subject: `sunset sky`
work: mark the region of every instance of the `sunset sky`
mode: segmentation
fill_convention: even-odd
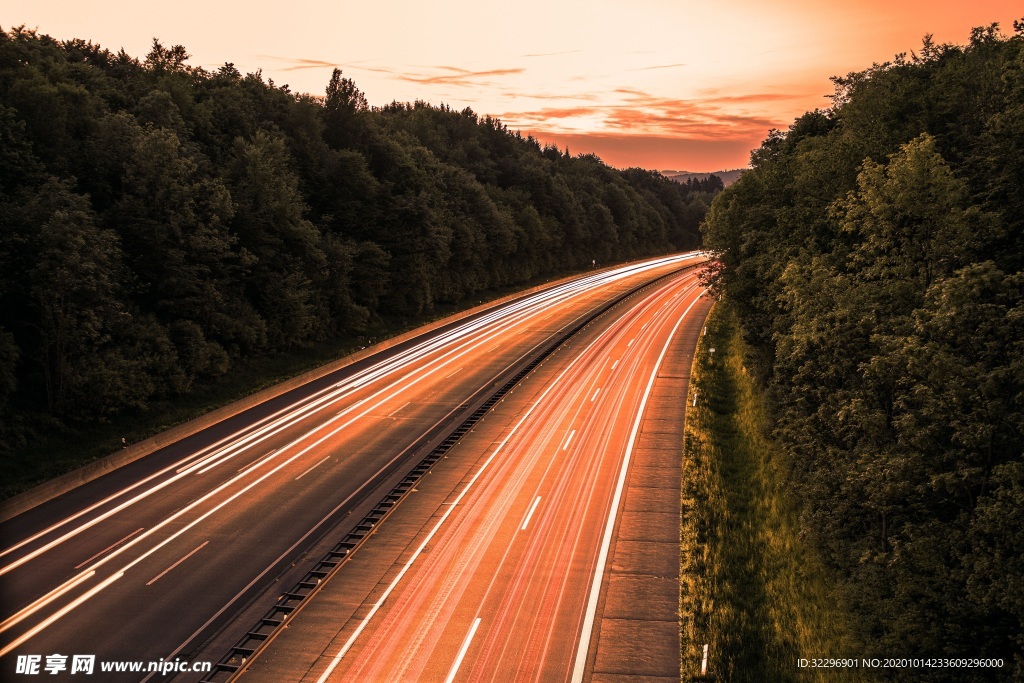
[[[189,64],[214,69],[229,61],[244,73],[262,69],[264,76],[298,91],[322,94],[334,65],[354,80],[372,106],[417,99],[499,117],[509,126],[576,153],[593,151],[612,166],[705,171],[742,167],[770,128],[785,128],[805,110],[828,106],[832,75],[842,75],[917,49],[927,32],[938,42],[966,43],[971,27],[997,22],[1010,34],[1013,19],[1022,17],[1020,1],[764,0],[521,0],[513,4],[472,0],[380,0],[356,3],[349,0],[312,0],[231,2],[186,0],[170,3],[140,3],[135,0],[15,0],[0,12],[0,27],[24,25],[59,39],[79,37],[144,58],[154,36],[166,45],[183,44],[192,56]]]

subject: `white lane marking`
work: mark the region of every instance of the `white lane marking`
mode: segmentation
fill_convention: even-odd
[[[619,360],[617,359],[616,359],[611,368],[611,370],[615,370],[618,364],[619,364]]]
[[[586,293],[592,287],[617,281],[638,273],[672,263],[678,263],[701,257],[695,251],[614,269],[559,285],[492,310],[471,321],[463,323],[449,332],[423,342],[360,371],[331,386],[307,396],[183,458],[163,469],[103,499],[0,551],[1,558],[131,491],[173,470],[178,474],[193,466],[203,466],[213,456],[228,450],[249,447],[277,433],[273,428],[282,424],[281,430],[296,420],[323,409],[322,403],[329,405],[342,397],[346,389],[354,390],[370,382],[402,369],[412,359],[419,358],[483,329],[496,321],[510,326],[516,322],[536,316],[567,299]],[[81,526],[46,547],[42,552],[83,531],[109,516],[112,512]],[[131,500],[125,506],[118,506],[118,511],[158,491],[171,481],[165,481]],[[0,568],[0,575],[21,564]],[[255,443],[246,443],[259,436]]]
[[[632,338],[627,344],[627,348],[632,346],[635,340],[635,338]]]
[[[123,571],[113,575],[38,625],[9,644],[0,651],[0,657],[4,656],[18,647],[35,635],[43,630],[92,597],[123,576]]]
[[[439,365],[402,386],[395,382],[353,405],[345,412],[351,412],[396,387],[393,393],[356,416],[260,476],[247,485],[129,563],[120,569],[122,574],[224,507],[268,478],[367,414],[394,398],[400,393],[438,371],[444,365]],[[97,569],[123,552],[238,481],[243,475],[237,475],[162,521],[145,533],[95,564],[92,569]],[[65,539],[58,539],[0,570],[0,575],[24,563]],[[337,417],[277,450],[284,451],[316,432],[332,424]],[[471,348],[479,347],[489,339],[483,339],[463,350],[454,357],[458,358],[467,354]],[[368,481],[372,481],[379,473],[391,465],[402,453],[398,453]],[[183,474],[162,483],[157,488],[162,488]],[[84,526],[91,526],[99,522],[102,516]],[[459,352],[458,348],[445,354],[450,356]],[[54,618],[43,622],[48,625],[54,622]],[[362,490],[368,483],[364,483],[356,493]],[[125,507],[132,502],[122,504],[119,508]],[[71,531],[65,538],[75,534]],[[114,514],[112,509],[106,515]],[[31,632],[38,633],[38,629]],[[352,498],[353,493],[346,501]]]
[[[445,379],[449,378],[460,372],[465,368],[461,367],[451,373],[445,376]]]
[[[91,562],[93,560],[97,558],[114,548],[120,545],[140,532],[143,531],[144,527],[140,527],[140,528],[129,534],[123,538],[107,547],[86,560],[75,566],[74,569],[80,569]]]
[[[391,417],[393,416],[402,410],[406,407],[411,404],[411,401],[409,401],[404,404],[387,415],[387,417]]]
[[[296,482],[297,481],[317,467],[326,461],[332,456],[328,455],[310,467],[299,475],[295,477]]]
[[[213,623],[239,599],[245,594],[286,557],[288,556],[310,536],[361,492],[366,483],[342,501],[289,547],[274,560],[258,575],[254,578],[171,653],[166,656],[164,660],[169,661],[183,651],[188,644]],[[144,681],[149,680],[154,674],[150,674]]]
[[[250,490],[263,481],[286,466],[330,437],[356,420],[360,418],[374,409],[378,408],[380,404],[378,404],[365,411],[337,429],[301,451],[256,479],[242,489],[196,519],[166,539],[124,566],[120,572],[96,588],[82,596],[67,607],[61,610],[43,622],[37,627],[17,640],[17,644],[21,644],[45,628],[59,619],[70,611],[90,598],[125,573],[129,569],[142,561],[176,538],[180,536],[206,519],[246,492]],[[94,565],[93,571],[123,552],[125,550],[169,523],[200,503],[210,498],[238,479],[234,478],[215,489],[206,495],[195,501],[184,509],[180,510],[153,528],[147,533],[128,544]],[[19,566],[33,557],[58,544],[67,538],[81,532],[97,523],[102,519],[112,514],[115,511],[109,511],[100,517],[67,534],[64,538],[57,540],[23,558],[0,570],[0,575],[17,566]],[[517,428],[527,419],[536,407],[544,398],[553,386],[575,365],[579,357],[567,366],[555,381],[549,386],[530,410],[524,415]],[[140,495],[135,499],[122,504],[116,509],[121,509],[141,499],[167,485],[179,477],[175,477],[164,482],[145,493]],[[386,398],[385,401],[392,399],[400,392],[417,383],[426,377],[440,369],[444,365],[440,365],[433,370],[419,377]],[[388,388],[377,391],[373,396],[358,402],[356,405],[348,410],[351,411],[368,402],[374,398],[386,392]],[[349,641],[353,642],[363,628],[379,607],[379,603],[371,613]],[[488,465],[507,442],[507,437],[498,447],[489,459],[485,463],[478,474]],[[51,527],[51,530],[85,513],[83,511]],[[414,556],[392,584],[396,585],[416,556]],[[364,483],[360,488],[339,505],[340,507],[363,489],[368,484]],[[349,648],[349,643],[339,655],[330,670],[336,667],[337,663]],[[478,347],[488,340],[485,339],[473,344],[468,345],[472,348]],[[296,444],[305,437],[301,437],[290,444],[279,450],[285,450],[291,446]],[[438,523],[438,525],[429,537],[432,537],[434,532],[437,530],[447,517],[446,514]],[[463,493],[469,489],[478,477],[474,477],[467,485]],[[136,488],[137,484],[121,491],[124,492]],[[187,460],[209,449],[209,446],[198,453],[185,460]],[[457,349],[446,354],[447,357],[459,350]],[[461,499],[462,495],[460,494],[459,498],[454,501],[453,506]],[[463,351],[460,355],[464,355],[470,351],[468,349]],[[389,463],[380,469],[382,471],[388,467],[391,463]],[[21,543],[17,547],[23,545],[29,541],[27,539]],[[46,532],[42,532],[34,537],[35,538]],[[315,433],[319,428],[314,430],[310,434]],[[396,383],[387,388],[395,387]],[[218,614],[224,611],[226,605]],[[7,552],[14,549],[10,547]],[[597,340],[589,345],[592,346]],[[390,587],[387,594],[391,591]],[[332,419],[328,424],[334,421]],[[386,594],[382,599],[386,598]],[[510,434],[514,433],[515,429]],[[497,332],[493,334],[496,336]],[[448,512],[452,509],[451,507]]]
[[[481,617],[477,617],[474,621],[467,635],[464,640],[459,652],[445,680],[445,683],[453,683],[455,677],[468,650],[481,621]]]
[[[537,496],[530,508],[526,517],[520,529],[525,531],[537,507],[541,500],[541,496]]]
[[[278,451],[280,449],[274,449],[262,456],[258,459],[242,467],[237,470],[238,472],[242,472],[250,468],[255,466]]]
[[[205,542],[181,558],[176,562],[155,577],[145,584],[146,586],[150,586],[161,578],[207,545],[208,545],[209,541],[205,541]]]
[[[655,364],[636,414],[619,474],[603,536],[578,645],[572,676],[572,683],[579,683],[583,681],[596,614],[597,605],[608,555],[631,457],[647,403],[660,367],[677,330],[689,312],[703,294],[702,291],[685,310],[670,332]]]
[[[591,399],[589,400],[592,402],[595,400],[601,389],[601,387],[598,387],[595,391]]]
[[[102,584],[96,588],[90,591],[72,603],[72,604],[61,610],[43,622],[37,627],[33,629],[29,632],[17,640],[15,644],[19,644],[23,643],[30,638],[59,619],[70,611],[84,602],[90,598],[108,585],[122,576],[123,576],[124,572],[140,562],[147,557],[155,552],[175,538],[176,538],[198,524],[205,519],[210,516],[247,491],[254,487],[273,474],[292,462],[306,452],[307,452],[320,443],[325,440],[344,427],[344,426],[337,430],[319,440],[319,441],[311,446],[304,449],[299,453],[294,456],[283,463],[280,464],[276,467],[254,481],[237,493],[213,508],[213,509],[202,515],[191,523],[187,525],[176,533],[171,536],[155,546],[134,561],[126,565],[119,573],[112,577]],[[118,507],[118,509],[126,507],[132,503],[136,502],[140,499],[162,488],[178,477],[175,477],[170,480],[164,482],[150,491],[139,496],[135,499],[127,502]],[[103,518],[113,513],[112,511],[108,511],[108,514],[102,515],[100,519],[95,519],[91,522],[90,522],[76,530],[69,533],[65,538],[74,535],[81,532],[86,528],[90,527],[97,523]],[[118,555],[129,546],[135,545],[141,538],[137,539],[123,548],[121,548],[110,556],[96,564],[94,570],[100,566],[101,566],[114,557]],[[224,488],[231,482],[226,482],[226,483],[217,488],[216,490],[196,501],[186,509],[193,507],[201,501],[206,499],[217,493]],[[151,533],[155,531],[159,528],[165,525],[185,512],[185,510],[180,510],[170,518],[165,520],[160,524],[149,532]],[[18,566],[31,558],[27,557],[21,560],[14,563],[0,570],[0,574],[4,573],[9,570],[13,568],[13,566]],[[72,520],[80,515],[85,513],[85,511],[78,513],[51,527],[51,529],[58,527],[67,522]],[[32,556],[36,556],[38,553],[56,545],[61,541],[66,539],[58,539],[58,540],[49,544],[47,548],[41,549],[35,553],[29,554]],[[210,446],[198,453],[191,456],[184,461],[186,461],[195,457],[210,449]],[[556,381],[560,380],[563,375],[575,364],[575,360],[570,366],[566,368]],[[122,493],[135,488],[143,482],[140,483],[127,488],[127,489],[122,490]],[[520,424],[533,412],[533,408],[524,415],[524,417]],[[359,402],[353,409],[359,405],[363,404],[369,401],[372,397]],[[418,382],[425,377],[421,375],[421,377],[415,380],[409,385],[419,383]],[[20,547],[29,541],[29,539],[27,539],[21,543],[17,544],[17,547]],[[379,396],[387,390],[381,390],[376,393],[376,396]],[[546,396],[547,392],[546,390],[543,395],[542,393],[541,399],[538,399],[538,403]],[[479,346],[487,340],[483,340],[474,346]],[[224,611],[227,607],[227,605],[221,609],[218,615]],[[506,441],[499,445],[498,451],[507,441],[507,438]],[[14,549],[13,547],[6,550],[4,554]],[[359,488],[356,493],[367,485],[365,484]],[[439,521],[439,525],[444,522],[444,517]],[[339,653],[339,657],[337,658],[340,662],[340,657],[343,656],[343,653]],[[352,422],[362,416],[362,415],[353,418]],[[42,532],[33,538],[36,538],[46,532]],[[437,370],[429,372],[426,376],[428,376]],[[462,355],[468,353],[468,349],[461,354]],[[387,398],[389,399],[394,397],[397,393]],[[471,481],[470,484],[467,484],[467,490],[472,483]],[[222,441],[214,445],[214,447],[220,443],[223,443],[223,439]],[[397,583],[397,580],[401,578],[401,575],[397,578],[395,583]],[[491,460],[490,458],[485,465],[486,466]],[[362,631],[362,625],[358,630],[358,631]],[[38,610],[38,606],[36,609],[32,610],[33,612]],[[372,613],[367,619],[367,620],[372,617]],[[451,355],[452,351],[445,355]],[[458,503],[457,499],[453,505]],[[497,453],[497,449],[494,454],[495,456]],[[260,431],[266,431],[267,427],[265,429]],[[144,537],[150,534],[144,534]],[[358,632],[354,635],[358,636]],[[111,496],[108,500],[113,497],[115,496]],[[295,443],[299,442],[297,439]],[[150,480],[148,477],[146,481]],[[404,576],[404,569],[402,573]],[[231,601],[233,602],[237,597]],[[8,648],[5,652],[10,650]],[[193,635],[189,640],[194,637]],[[378,406],[374,406],[375,409]],[[94,509],[95,505],[94,507],[89,509]],[[345,648],[347,652],[348,648]],[[341,505],[345,504],[343,502]],[[375,609],[373,612],[377,611]],[[348,423],[351,424],[351,421]],[[270,437],[268,436],[263,438]],[[266,573],[266,570],[263,572]],[[402,389],[398,390],[401,391]],[[352,496],[348,497],[351,498]],[[493,454],[492,457],[493,460]]]
[[[430,543],[443,524],[480,477],[547,396],[570,371],[587,355],[587,351],[608,334],[607,330],[602,333],[574,359],[570,362],[556,378],[546,386],[541,394],[492,452],[463,488],[455,499],[447,506],[443,514],[371,608],[317,680],[317,683],[325,683],[379,610],[424,550]]]
[[[16,568],[58,545],[136,502],[167,486],[190,472],[190,468],[198,468],[208,464],[209,457],[182,470],[174,476],[129,500],[111,509],[90,521],[1,568],[0,576]],[[333,424],[341,415],[355,411],[360,407],[396,387],[399,388],[385,399],[338,428],[316,442],[314,446],[334,435],[371,411],[377,409],[384,403],[394,398],[403,391],[416,384],[438,371],[444,364],[440,364],[400,387],[400,381],[396,381],[354,404],[334,418],[323,423],[278,450],[283,451]],[[162,522],[150,531],[153,531],[204,501],[241,478],[242,474],[229,480]],[[442,358],[449,356],[459,358],[467,354],[474,349],[493,339],[501,333],[500,329],[475,342],[471,342],[460,348],[456,348],[446,352]],[[311,449],[307,448],[285,462],[287,464]],[[224,462],[238,453],[216,461],[217,464]],[[270,471],[270,473],[278,472],[280,466]],[[262,481],[266,476],[258,478],[255,483]],[[269,462],[269,458],[264,458],[261,462]],[[284,425],[276,431],[284,430]],[[263,438],[268,438],[273,434],[268,434]],[[251,486],[242,490],[247,491]]]
[[[71,579],[49,593],[41,597],[4,621],[0,625],[0,632],[6,631],[10,627],[15,625],[23,619],[66,593],[87,579],[96,574],[95,570],[83,573]]]
[[[562,449],[563,451],[567,450],[577,430],[572,430],[569,434],[565,441]]]

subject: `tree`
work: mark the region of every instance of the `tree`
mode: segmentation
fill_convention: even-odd
[[[125,385],[109,382],[97,387],[98,375],[117,371],[98,362],[100,356],[116,356],[118,351],[111,332],[126,325],[130,317],[120,300],[119,282],[121,258],[117,237],[113,232],[98,228],[87,199],[73,193],[69,185],[52,179],[40,191],[40,205],[48,208],[49,216],[40,228],[38,257],[29,274],[35,311],[38,351],[34,359],[42,368],[48,406],[55,415],[81,418],[105,415],[138,401],[138,396]]]
[[[325,278],[326,262],[320,244],[321,238],[314,225],[304,218],[305,207],[296,177],[289,167],[289,160],[284,140],[260,130],[250,141],[236,139],[231,167],[231,188],[236,207],[233,225],[241,246],[255,257],[247,283],[248,296],[267,323],[268,342],[272,348],[287,348],[304,345],[322,337],[328,318],[325,302],[317,295],[316,284]]]
[[[368,104],[363,94],[351,79],[343,78],[341,69],[334,68],[327,88],[323,106],[325,130],[324,138],[327,143],[337,149],[349,147],[357,140],[360,130],[359,122],[361,117],[368,109]]]

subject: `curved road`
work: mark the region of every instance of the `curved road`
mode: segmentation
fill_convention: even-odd
[[[377,531],[362,550],[367,559],[348,574],[339,574],[242,675],[241,681],[574,681],[603,679],[632,680],[678,679],[678,474],[679,448],[661,435],[680,434],[686,385],[679,366],[688,359],[711,303],[691,270],[634,298],[578,335],[522,385],[519,395],[504,402],[435,467],[432,476],[417,485],[422,498]],[[601,643],[603,624],[605,639],[653,632],[662,642]],[[661,499],[640,478],[668,478]],[[627,494],[634,497],[633,511],[621,516]],[[371,556],[394,559],[371,566]],[[644,661],[658,658],[667,649],[668,661]],[[674,570],[647,569],[654,563]]]
[[[47,655],[95,655],[97,664],[114,661],[154,661],[190,655],[217,632],[249,626],[231,620],[245,606],[274,599],[275,584],[285,585],[309,563],[305,554],[325,539],[343,534],[417,458],[417,447],[483,387],[491,387],[558,332],[631,288],[703,258],[691,253],[597,273],[515,301],[352,366],[217,425],[0,525],[0,583],[4,606],[0,631],[0,675],[9,679],[24,656],[40,656],[45,667]],[[141,680],[140,674],[103,675],[103,680]]]

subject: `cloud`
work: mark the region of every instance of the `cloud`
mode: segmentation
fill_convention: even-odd
[[[450,72],[439,74],[405,73],[395,76],[399,80],[420,84],[436,85],[441,84],[463,87],[476,87],[492,85],[491,77],[513,75],[525,72],[524,68],[514,68],[473,71],[451,66],[436,66],[431,69]]]
[[[317,59],[286,57],[281,57],[269,55],[260,55],[259,58],[281,62],[287,65],[280,68],[283,71],[292,71],[308,69],[329,68],[340,68],[344,70],[351,70],[390,74],[396,73],[394,69],[379,67],[360,66],[363,62],[346,63],[335,63]]]
[[[556,100],[557,101],[578,100],[585,101],[596,101],[599,99],[597,95],[590,93],[582,93],[569,95],[553,94],[525,94],[502,88],[501,92],[510,97],[521,99]]]
[[[618,134],[674,137],[695,140],[721,140],[743,138],[763,138],[769,129],[783,127],[782,122],[757,111],[746,111],[739,105],[784,99],[798,96],[785,94],[754,94],[690,99],[678,99],[658,97],[631,88],[618,88],[613,91],[613,102],[606,104],[543,107],[531,110],[503,112],[499,117],[511,127],[548,130],[552,134],[578,134],[588,130],[598,134]]]
[[[298,71],[301,69],[332,69],[339,66],[329,61],[324,61],[320,59],[305,59],[300,58],[296,59],[289,59],[290,66],[286,67],[282,67],[282,71]]]
[[[641,71],[654,70],[675,68],[687,66],[687,64],[683,63],[675,63],[673,64],[659,65],[653,66],[628,69],[630,71]]]

